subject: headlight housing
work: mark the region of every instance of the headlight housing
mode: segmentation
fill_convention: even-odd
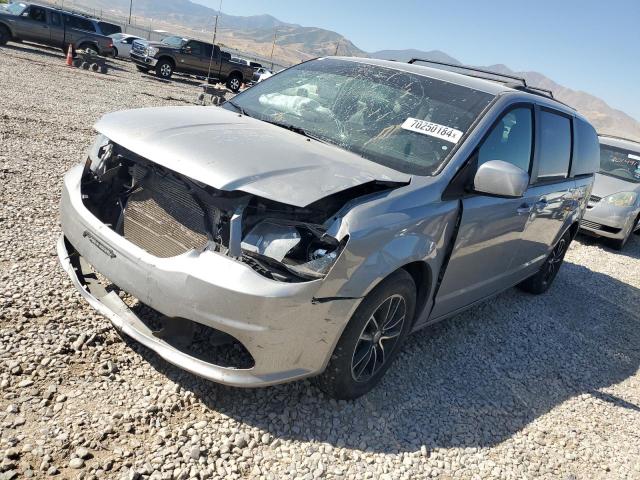
[[[151,57],[155,56],[158,52],[159,51],[158,48],[152,47],[147,47],[146,51],[146,55]]]
[[[619,207],[626,207],[633,206],[637,199],[637,193],[633,192],[618,192],[618,193],[605,197],[606,203]]]
[[[327,275],[332,266],[339,256],[346,243],[346,239],[340,243],[334,238],[325,234],[322,226],[302,222],[290,221],[279,219],[265,219],[253,227],[243,239],[241,245],[245,254],[255,259],[262,260],[267,260],[269,264],[277,266],[299,277],[309,280],[322,278]]]

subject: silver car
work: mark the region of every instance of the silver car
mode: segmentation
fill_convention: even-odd
[[[517,284],[532,294],[547,291],[579,226],[599,161],[598,138],[592,126],[572,109],[511,79],[495,81],[419,65],[369,59],[335,57],[318,59],[289,68],[218,107],[174,107],[131,110],[106,115],[95,126],[98,134],[86,160],[65,175],[61,207],[63,235],[58,244],[60,261],[85,299],[121,330],[177,366],[213,381],[241,387],[265,386],[313,376],[324,391],[337,398],[354,398],[369,391],[383,376],[408,335]]]
[[[633,232],[640,232],[640,143],[621,138],[602,135],[600,139],[601,158],[600,169],[596,175],[593,188],[581,226],[582,230],[586,233],[607,238],[613,247],[620,250],[624,248]]]

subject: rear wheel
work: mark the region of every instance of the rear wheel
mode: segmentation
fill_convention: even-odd
[[[84,43],[78,47],[80,50],[84,50],[88,54],[97,56],[99,52],[98,53],[98,49],[95,45],[87,43]]]
[[[336,399],[354,399],[368,392],[377,385],[395,358],[413,323],[416,299],[416,286],[411,276],[404,270],[400,270],[393,274],[372,290],[362,302],[354,314],[338,342],[326,369],[322,374],[313,380],[325,393]]]
[[[159,61],[156,65],[155,72],[156,70],[156,76],[163,79],[170,79],[173,73],[174,67],[172,63],[168,60],[164,59]]]
[[[118,51],[116,47],[114,45],[113,50],[113,58],[117,58],[118,56]]]
[[[11,39],[11,35],[9,30],[5,26],[1,25],[0,26],[0,45],[4,45]]]
[[[571,232],[567,231],[559,240],[537,273],[522,282],[518,286],[520,289],[533,294],[541,294],[547,291],[553,282],[562,264],[572,238]]]
[[[239,75],[235,74],[230,76],[227,80],[226,85],[231,91],[235,92],[239,91],[240,88],[242,83],[241,81],[241,77]]]

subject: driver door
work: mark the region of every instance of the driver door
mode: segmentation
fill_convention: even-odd
[[[522,274],[515,261],[529,216],[529,209],[524,207],[522,198],[501,198],[472,192],[462,199],[462,216],[453,250],[437,295],[431,318],[436,319],[456,312],[476,302],[514,285]],[[508,109],[495,124],[470,161],[477,161],[479,166],[490,160],[502,160],[510,163],[530,173],[533,149],[533,127],[534,121],[533,106],[525,104],[519,104]]]

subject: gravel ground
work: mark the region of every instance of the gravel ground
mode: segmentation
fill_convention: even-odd
[[[92,138],[91,124],[104,113],[125,108],[192,103],[198,92],[195,81],[163,83],[135,71],[130,64],[118,60],[107,77],[64,67],[60,52],[23,45],[0,48],[0,417],[0,477],[117,478],[430,478],[581,479],[640,478],[640,238],[636,236],[623,253],[613,252],[599,242],[581,237],[573,244],[552,290],[539,298],[512,290],[465,313],[412,337],[379,389],[352,403],[331,401],[306,381],[266,389],[240,390],[209,383],[172,367],[150,351],[116,333],[108,321],[95,313],[78,295],[59,266],[53,247],[60,232],[57,213],[62,174],[82,157]]]

